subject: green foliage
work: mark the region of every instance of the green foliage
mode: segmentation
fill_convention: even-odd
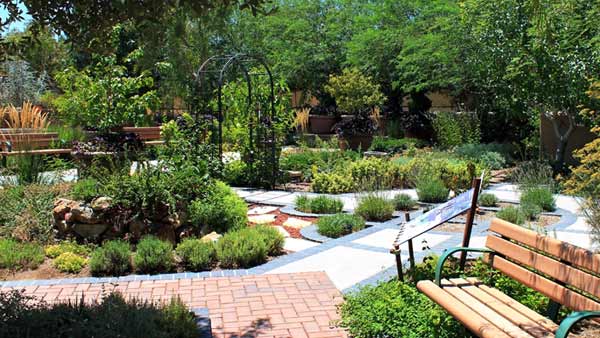
[[[72,186],[71,191],[71,195],[74,199],[89,202],[96,197],[100,196],[100,188],[98,187],[99,183],[98,181],[92,178],[85,178],[79,180]]]
[[[267,261],[268,249],[263,236],[255,228],[244,228],[238,230],[232,231],[225,234],[217,241],[216,247],[218,260],[223,268],[247,268],[261,264]]]
[[[316,197],[310,197],[305,195],[301,195],[296,198],[295,202],[297,210],[308,213],[323,214],[329,214],[338,213],[342,211],[343,205],[343,201],[337,198],[333,198],[326,196],[321,195]]]
[[[283,153],[280,159],[280,168],[284,170],[301,171],[305,180],[310,180],[313,176],[313,168],[317,168],[321,172],[329,172],[349,161],[359,160],[360,156],[357,152],[351,151],[342,151],[338,150],[330,151],[302,150],[304,151],[284,154]]]
[[[135,337],[160,338],[167,337],[188,338],[197,337],[198,333],[194,317],[189,311],[188,307],[180,300],[174,299],[166,303],[155,303],[132,298],[126,300],[120,293],[109,293],[96,302],[91,302],[87,299],[82,298],[66,303],[54,303],[50,305],[44,302],[29,296],[25,296],[22,291],[12,291],[0,294],[0,306],[5,314],[0,320],[0,336],[7,337],[55,338],[64,337],[96,337],[100,338],[117,337]]]
[[[382,282],[375,286],[367,286],[356,292],[346,295],[345,301],[340,308],[342,319],[340,325],[346,327],[351,335],[357,337],[405,337],[422,338],[427,337],[434,338],[465,337],[467,333],[465,329],[446,312],[411,285],[393,280],[394,281]]]
[[[215,246],[213,242],[208,242],[195,238],[187,238],[177,245],[176,250],[177,255],[181,258],[181,262],[187,271],[202,271],[209,270],[215,262],[216,256]]]
[[[71,273],[79,273],[85,266],[87,262],[87,259],[76,254],[71,252],[65,252],[56,257],[53,261],[53,266],[62,272]]]
[[[439,146],[443,148],[450,148],[464,144],[475,143],[479,143],[480,139],[480,126],[478,116],[472,113],[460,113],[438,112],[435,115],[432,121],[432,125],[435,132],[436,140]]]
[[[206,198],[194,200],[191,204],[189,210],[189,214],[190,222],[200,229],[202,227],[208,227],[209,232],[211,231],[224,232],[241,228],[247,224],[247,205],[232,189],[223,182],[217,181],[211,188]]]
[[[73,241],[62,241],[58,244],[48,245],[44,248],[45,255],[50,258],[55,258],[59,256],[64,253],[72,253],[83,257],[88,256],[91,252],[90,248],[85,245],[80,245]]]
[[[11,236],[24,241],[37,241],[43,243],[49,242],[53,237],[53,222],[52,213],[55,198],[66,194],[69,186],[61,184],[51,186],[34,184],[26,186],[7,186],[0,190],[0,236]]]
[[[147,273],[156,272],[158,273],[171,271],[175,264],[172,249],[173,249],[171,243],[164,241],[152,236],[144,236],[139,242],[136,247],[136,252],[134,256],[134,265],[137,272]]]
[[[247,165],[243,161],[235,160],[225,164],[223,176],[223,180],[227,183],[234,186],[243,186],[248,180],[246,176],[247,172]]]
[[[540,186],[545,186],[553,189],[554,187],[553,171],[551,166],[546,163],[537,161],[520,162],[511,174],[511,178],[517,183],[522,191],[532,188],[536,188]]]
[[[117,276],[122,275],[131,270],[131,250],[129,245],[127,242],[120,240],[113,240],[102,243],[104,244],[92,252],[89,262],[90,270],[93,275],[98,275]]]
[[[348,214],[338,214],[334,215],[319,218],[317,222],[317,230],[321,235],[332,238],[337,238],[364,229],[365,225],[365,222],[363,218],[359,216]]]
[[[401,193],[394,196],[394,200],[395,209],[398,210],[407,211],[412,209],[417,205],[417,201],[414,200],[410,195],[402,193]]]
[[[400,153],[411,148],[420,148],[424,146],[425,142],[421,140],[413,138],[402,138],[398,139],[389,137],[375,136],[370,146],[369,150],[374,151],[378,151],[392,153]]]
[[[499,201],[499,200],[494,194],[488,193],[484,193],[479,196],[478,200],[479,204],[480,205],[484,207],[495,207]]]
[[[538,207],[542,210],[547,211],[554,211],[556,208],[556,203],[552,191],[545,187],[539,187],[535,188],[530,188],[521,193],[520,201],[521,205],[533,205]]]
[[[355,210],[355,214],[360,216],[368,221],[382,222],[390,219],[393,217],[393,213],[395,209],[394,202],[386,198],[375,193],[368,193],[359,197],[357,206]]]
[[[504,168],[511,157],[511,148],[509,145],[494,143],[487,144],[466,144],[459,146],[454,149],[454,153],[460,158],[477,162],[489,169],[496,170]]]
[[[520,203],[522,204],[518,207],[524,217],[528,220],[535,220],[541,214],[543,210],[539,205],[532,203]]]
[[[313,180],[311,186],[313,191],[319,193],[327,193],[336,194],[350,192],[354,190],[355,185],[353,181],[349,180],[347,176],[333,172],[334,173],[318,173],[314,175]]]
[[[42,246],[36,243],[21,243],[11,239],[0,239],[0,269],[20,270],[27,269],[36,269],[44,260],[44,254]]]
[[[419,201],[427,203],[439,203],[446,202],[448,198],[449,192],[448,188],[444,184],[442,180],[429,177],[429,178],[422,177],[424,178],[419,179],[416,186],[416,190],[418,197]]]
[[[379,85],[375,83],[371,77],[363,75],[358,68],[347,68],[343,70],[341,75],[330,75],[328,83],[324,88],[335,100],[338,108],[347,113],[355,114],[381,105],[384,101],[384,95],[381,93]]]
[[[519,225],[523,225],[525,222],[526,217],[521,209],[516,207],[510,206],[509,207],[503,208],[498,212],[496,213],[496,217],[497,217],[508,222]]]
[[[252,229],[257,232],[258,232],[266,246],[267,254],[270,256],[275,256],[279,255],[283,252],[283,248],[285,241],[285,237],[275,228],[271,226],[263,225],[258,225]]]
[[[102,60],[92,67],[79,72],[74,68],[68,68],[54,75],[58,84],[64,94],[54,101],[56,107],[63,118],[75,126],[91,127],[105,130],[130,124],[138,125],[147,123],[149,118],[148,112],[158,108],[159,100],[155,91],[150,89],[153,85],[153,79],[147,72],[137,76],[130,76],[125,67],[116,64],[116,59],[113,57]]]

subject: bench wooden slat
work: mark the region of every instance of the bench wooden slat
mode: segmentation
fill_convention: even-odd
[[[476,283],[462,278],[454,278],[449,280],[455,285],[460,287],[460,288],[478,301],[502,316],[521,329],[526,331],[531,335],[535,337],[546,337],[550,334],[558,329],[557,325],[548,320],[543,319],[539,321],[531,318],[515,310],[512,306],[488,293],[480,288],[485,285],[480,282]],[[510,304],[520,304],[513,300]]]
[[[426,295],[445,309],[471,331],[478,334],[479,337],[488,338],[510,338],[510,336],[505,333],[480,315],[455,298],[443,289],[439,287],[431,281],[424,280],[417,283],[417,288]]]
[[[64,154],[68,154],[70,153],[72,149],[68,148],[70,149],[49,149],[27,150],[22,150],[9,152],[5,151],[0,152],[0,156],[10,156],[33,155],[45,155]]]
[[[529,318],[538,324],[553,332],[558,329],[558,325],[551,320],[534,311],[505,294],[499,290],[488,286],[484,284],[476,278],[470,277],[465,279],[472,284],[477,285],[479,290],[485,292],[510,307],[514,311],[519,313]]]
[[[591,271],[600,272],[600,254],[594,254],[593,252],[573,245],[547,236],[544,236],[526,228],[520,227],[499,219],[493,219],[490,226],[490,231],[501,235],[550,254],[557,257],[578,267]]]
[[[543,273],[555,279],[589,293],[597,297],[600,295],[600,278],[597,277],[560,262],[550,257],[542,255],[519,245],[496,236],[487,236],[486,247],[487,247],[507,257],[511,260],[516,261]]]
[[[577,311],[600,311],[600,304],[580,294],[554,282],[545,277],[530,271],[522,267],[499,256],[493,256],[492,267],[502,272],[508,276],[531,288],[536,290],[553,300],[567,307]],[[489,260],[489,256],[484,259]]]
[[[484,304],[476,298],[464,290],[460,285],[470,285],[466,282],[463,283],[455,282],[445,279],[447,280],[442,280],[442,288],[451,295],[487,320],[492,323],[508,335],[515,338],[534,338],[534,336],[528,333],[500,314],[495,311],[486,304]]]

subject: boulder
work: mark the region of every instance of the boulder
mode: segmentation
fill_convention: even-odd
[[[101,235],[109,228],[109,224],[98,223],[94,224],[84,223],[76,223],[72,225],[73,231],[82,237],[88,239],[96,239]]]
[[[74,222],[90,224],[95,224],[100,222],[98,215],[94,213],[94,211],[91,207],[80,205],[71,209],[69,219],[64,218],[70,222]]]
[[[64,220],[65,219],[65,215],[71,211],[71,209],[75,208],[79,206],[79,202],[66,199],[62,198],[59,198],[54,201],[54,206],[53,213],[54,219],[58,221],[60,220]]]
[[[206,235],[201,238],[201,241],[206,242],[216,242],[222,235],[219,234],[213,231],[213,232],[210,233]]]
[[[112,205],[113,200],[109,197],[100,197],[93,199],[90,205],[93,210],[99,212],[103,212],[110,208]]]

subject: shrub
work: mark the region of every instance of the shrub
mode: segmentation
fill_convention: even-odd
[[[165,303],[154,303],[134,298],[125,299],[118,293],[113,293],[106,295],[96,302],[91,302],[87,299],[79,299],[65,303],[58,303],[48,304],[26,295],[21,291],[13,291],[0,294],[0,307],[3,311],[3,315],[0,319],[0,337],[7,337],[52,338],[67,337],[96,337],[100,338],[117,337],[138,337],[157,338],[168,337],[187,338],[198,337],[198,331],[194,317],[189,311],[187,306],[177,298]]]
[[[319,173],[314,176],[311,186],[313,191],[319,193],[329,193],[336,194],[341,193],[352,192],[355,186],[353,181],[346,176],[342,174],[336,173]]]
[[[334,98],[339,109],[345,112],[353,114],[360,112],[366,109],[381,105],[384,101],[385,97],[380,91],[380,87],[371,77],[363,75],[358,68],[352,68],[343,70],[341,75],[330,75],[328,82],[325,86],[325,90]]]
[[[497,197],[493,194],[489,193],[484,193],[479,196],[478,200],[480,205],[484,207],[495,207],[499,201]]]
[[[231,188],[224,183],[218,181],[213,187],[206,198],[194,200],[191,204],[189,210],[189,216],[191,223],[199,227],[207,227],[209,231],[226,232],[244,227],[247,223],[247,206],[243,199],[238,196]]]
[[[543,187],[538,187],[534,188],[529,188],[524,191],[521,195],[520,200],[521,205],[534,205],[545,211],[554,211],[556,208],[555,199],[551,190],[547,188]]]
[[[512,146],[508,144],[490,143],[488,144],[466,144],[459,146],[454,149],[454,152],[459,158],[478,162],[492,170],[504,168],[509,161],[510,163],[511,155],[513,152]]]
[[[525,218],[529,220],[533,220],[537,218],[542,212],[543,211],[541,207],[535,204],[531,203],[522,203],[519,207],[520,210]]]
[[[71,191],[71,195],[74,199],[78,200],[82,200],[88,202],[100,195],[99,186],[98,188],[99,183],[95,179],[89,178],[81,179],[76,182],[73,186]]]
[[[53,220],[52,213],[55,198],[66,194],[69,185],[59,184],[50,186],[33,184],[25,186],[10,186],[0,190],[0,237],[14,237],[24,241],[34,241],[42,243],[48,243],[53,237]]]
[[[247,174],[247,167],[246,163],[240,160],[235,160],[225,164],[223,176],[223,180],[229,184],[237,186],[245,185],[248,181],[246,176]]]
[[[0,268],[8,269],[12,270],[33,269],[37,268],[44,260],[44,255],[43,248],[39,245],[35,243],[21,243],[11,239],[0,239]]]
[[[467,337],[467,331],[445,311],[439,307],[426,296],[418,291],[414,286],[394,280],[395,281],[382,282],[375,286],[367,286],[356,292],[346,295],[345,302],[340,306],[341,318],[341,326],[348,328],[350,335],[357,337],[395,337],[434,338]]]
[[[186,238],[177,246],[176,251],[177,255],[181,258],[181,262],[185,266],[186,270],[193,271],[200,271],[209,270],[214,263],[216,254],[215,250],[215,246],[213,242],[206,242],[196,238]]]
[[[588,198],[584,203],[582,207],[582,211],[587,221],[591,228],[592,239],[593,239],[597,250],[600,243],[600,199]]]
[[[55,258],[61,255],[61,254],[69,252],[80,256],[84,256],[84,257],[89,255],[91,251],[89,247],[84,245],[77,244],[76,242],[70,241],[64,241],[57,244],[51,245],[47,245],[44,250],[46,256],[50,258]]]
[[[145,273],[156,272],[166,272],[171,270],[175,264],[172,250],[172,246],[169,242],[163,241],[153,236],[144,236],[139,242],[136,247],[136,252],[134,256],[134,263],[136,271]]]
[[[497,217],[508,222],[519,225],[523,225],[525,222],[525,216],[520,208],[509,206],[510,207],[502,208],[498,213],[497,211],[496,217]]]
[[[337,214],[335,215],[327,216],[320,218],[317,222],[317,230],[321,235],[333,238],[337,238],[361,230],[365,227],[365,221],[359,216],[347,214]]]
[[[429,177],[420,179],[417,184],[416,189],[419,201],[430,203],[441,203],[447,201],[449,193],[448,188],[444,184],[442,180],[434,178]]]
[[[420,147],[424,147],[424,142],[418,139],[412,138],[403,138],[399,139],[379,136],[375,136],[370,146],[369,150],[374,151],[378,151],[392,153],[401,153],[409,148]]]
[[[268,253],[266,244],[263,238],[259,232],[252,228],[244,228],[238,230],[232,231],[225,234],[217,241],[216,250],[217,248],[217,257],[223,268],[248,268],[266,262]]]
[[[337,167],[345,163],[359,159],[360,155],[356,152],[352,151],[342,151],[338,150],[332,151],[321,151],[305,150],[300,152],[283,154],[280,159],[280,169],[284,170],[301,171],[305,180],[311,180],[313,177],[313,168],[319,168],[320,171],[324,172],[328,172]]]
[[[357,208],[355,209],[355,213],[363,218],[368,221],[374,221],[379,222],[388,220],[392,218],[394,210],[395,210],[393,201],[381,196],[371,193],[359,197]]]
[[[401,210],[405,211],[413,209],[417,204],[417,200],[416,202],[411,196],[407,194],[401,193],[402,194],[398,194],[394,197],[394,201],[395,209],[397,210]]]
[[[258,225],[253,229],[260,234],[265,245],[267,250],[267,254],[271,256],[275,256],[281,254],[285,241],[285,237],[275,228],[271,226],[262,225]]]
[[[87,263],[87,259],[76,254],[71,252],[64,252],[54,259],[53,266],[62,272],[72,273],[76,273],[80,272]]]
[[[480,137],[480,125],[476,114],[466,113],[437,112],[432,120],[432,124],[435,134],[435,138],[439,146],[443,148],[450,148],[464,144],[471,143],[479,143]]]
[[[89,262],[91,272],[95,275],[100,275],[119,276],[131,270],[131,250],[129,245],[126,241],[119,240],[106,241],[101,247],[99,247],[92,252]]]
[[[303,195],[301,195],[296,198],[295,204],[297,209],[303,212],[321,214],[328,214],[341,212],[343,207],[343,203],[340,199],[336,198],[332,198],[327,196],[318,196],[313,198]]]
[[[522,191],[526,190],[530,188],[535,188],[541,186],[547,186],[552,190],[554,187],[553,170],[551,166],[545,162],[533,161],[528,162],[523,162],[519,164],[511,174],[512,180],[517,183]]]

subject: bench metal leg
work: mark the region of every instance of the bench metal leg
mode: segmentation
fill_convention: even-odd
[[[558,317],[561,304],[558,303],[550,300],[547,311],[547,315],[552,321],[556,322]]]

